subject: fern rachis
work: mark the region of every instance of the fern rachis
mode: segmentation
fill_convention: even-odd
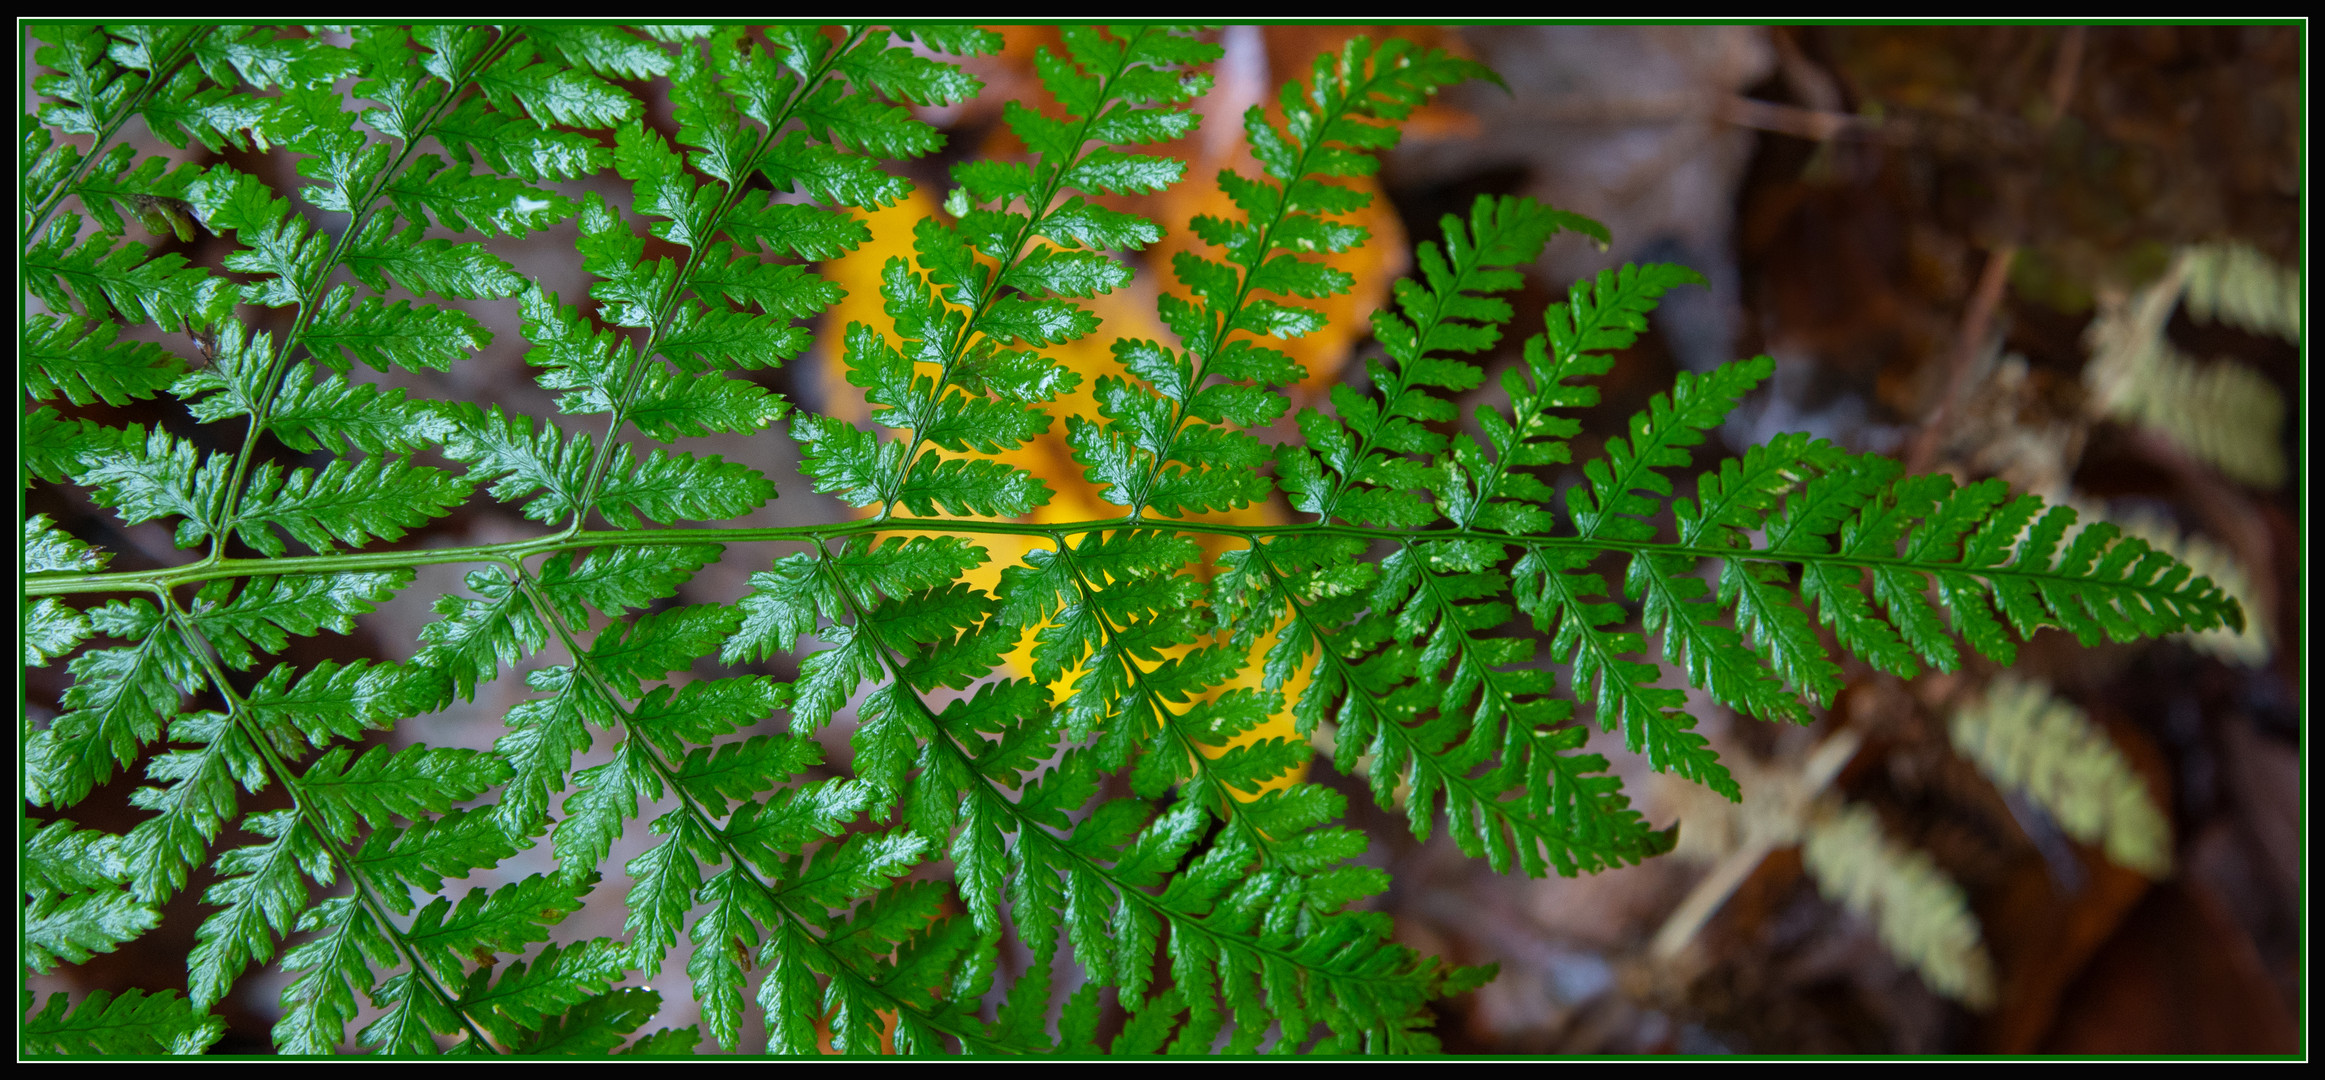
[[[24,521],[26,664],[67,663],[62,711],[24,725],[28,968],[77,962],[143,934],[197,865],[214,870],[184,998],[168,992],[27,1003],[34,1053],[196,1050],[219,1030],[206,1011],[257,964],[284,966],[281,1050],[334,1051],[366,1000],[378,1013],[351,1041],[383,1052],[688,1052],[705,1035],[731,1049],[755,999],[773,1051],[1095,1052],[1106,994],[1129,1015],[1112,1051],[1428,1050],[1427,1002],[1486,976],[1412,954],[1357,902],[1386,888],[1326,787],[1286,782],[1321,723],[1424,834],[1441,807],[1463,851],[1530,874],[1590,872],[1668,850],[1574,723],[1576,699],[1658,768],[1739,794],[1650,658],[1646,638],[1726,706],[1801,721],[1839,678],[1817,626],[1883,671],[1947,668],[2051,624],[2092,640],[2205,628],[2240,617],[2214,586],[2104,525],[2064,538],[2074,514],[1789,436],[1721,464],[1675,501],[1671,476],[1771,366],[1765,357],[1685,377],[1583,469],[1560,515],[1549,482],[1602,375],[1684,268],[1630,266],[1573,287],[1463,434],[1444,434],[1515,311],[1502,299],[1555,232],[1604,229],[1526,199],[1481,199],[1374,320],[1373,388],[1298,414],[1299,442],[1265,441],[1303,370],[1267,341],[1312,332],[1347,275],[1311,258],[1361,245],[1356,186],[1414,105],[1482,68],[1401,42],[1353,43],[1244,124],[1262,173],[1217,178],[1236,214],[1187,223],[1220,257],[1181,253],[1156,313],[1174,341],[1117,340],[1091,415],[1052,415],[1084,377],[1052,354],[1100,329],[1084,300],[1120,288],[1165,227],[1108,201],[1181,183],[1184,166],[1150,148],[1190,132],[1214,46],[1188,30],[1067,28],[1037,66],[1050,101],[1005,110],[1028,160],[959,163],[950,197],[881,276],[882,319],[825,328],[875,412],[868,427],[801,409],[728,372],[796,358],[839,291],[811,269],[870,237],[855,211],[895,204],[910,186],[880,161],[930,154],[942,139],[903,107],[971,98],[977,81],[933,56],[990,50],[992,35],[955,27],[818,30],[524,25],[317,32],[206,26],[39,28],[42,110],[25,143],[27,483],[80,490],[128,523],[165,522],[191,561],[133,570],[47,514]],[[569,428],[490,402],[421,401],[353,372],[472,363],[491,335],[456,302],[507,305]],[[273,663],[292,637],[349,631],[430,565],[465,569],[409,661]],[[798,444],[804,481],[868,516],[808,525],[727,527],[797,482],[669,445],[709,433],[781,438]],[[489,750],[353,745],[514,675],[530,689]],[[138,161],[119,134],[137,116],[165,138],[296,154],[314,215],[235,167]],[[573,304],[526,279],[487,242],[574,221],[590,302]],[[623,939],[557,937],[624,838],[634,841]],[[464,507],[495,503],[539,527],[522,540],[429,548],[406,538]],[[63,815],[122,772],[152,780],[131,801],[151,816],[122,836],[77,827]],[[670,603],[735,544],[789,544],[739,595]],[[706,1028],[639,1034],[669,991],[639,987],[678,947]],[[221,272],[126,239],[129,219],[232,238]],[[173,402],[240,441],[215,445],[177,417],[112,428],[79,411],[95,402]],[[446,886],[546,842],[555,870],[453,896]],[[1076,521],[1044,517],[1059,484],[1083,482],[1121,513]],[[145,323],[216,342],[203,365],[123,334]],[[810,736],[852,710],[852,764],[835,774]],[[1081,478],[1037,474],[1010,454],[1042,444],[1080,464]],[[1007,536],[1033,543],[987,590],[968,583]],[[671,123],[649,124],[627,85],[667,84]],[[1009,939],[1033,956],[988,1010]],[[761,666],[816,641],[787,682]],[[1571,669],[1570,701],[1536,653]],[[244,807],[278,786],[290,810]],[[1621,600],[1594,563],[1622,564]]]

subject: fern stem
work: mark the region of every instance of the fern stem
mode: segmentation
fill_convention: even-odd
[[[158,569],[91,574],[44,573],[23,576],[20,583],[27,597],[151,590],[225,578],[340,572],[461,563],[501,562],[594,547],[686,543],[826,542],[851,536],[889,532],[956,532],[1049,538],[1122,530],[1153,523],[1121,518],[1050,524],[934,518],[865,519],[820,525],[749,528],[664,528],[587,531],[498,544],[265,559],[210,559]],[[1247,525],[1174,519],[1169,528],[1179,532],[1237,537],[1253,542],[1289,536],[1325,536],[1403,542],[1466,540],[1518,545],[1545,552],[1623,553],[1866,569],[1886,567],[1919,572],[1953,570],[1979,578],[2074,583],[2084,580],[2051,570],[2027,570],[2008,565],[1976,567],[1915,561],[1904,557],[1750,549],[1620,540],[1524,536],[1476,529],[1402,530],[1314,522],[1282,525]],[[2162,585],[2113,582],[2107,587],[2129,591],[2147,600],[2176,595]]]
[[[102,156],[114,137],[129,118],[138,114],[157,88],[169,82],[192,57],[194,45],[215,27],[201,23],[164,62],[157,63],[150,77],[135,91],[130,100],[95,133],[90,150],[29,215],[22,237],[27,241],[38,235],[50,217]]]
[[[164,591],[161,595],[167,615],[203,668],[212,685],[226,701],[237,728],[256,749],[275,778],[291,796],[301,823],[346,874],[357,898],[405,960],[415,977],[449,1010],[459,1018],[478,1048],[499,1052],[461,1006],[459,998],[448,992],[390,919],[386,904],[379,898],[378,887],[358,867],[354,859],[335,840],[303,791],[300,779],[263,732],[251,725],[248,705],[216,663],[208,642]]]

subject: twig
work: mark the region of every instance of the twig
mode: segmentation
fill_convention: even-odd
[[[1819,142],[1828,141],[1844,135],[1865,135],[1873,131],[1862,119],[1849,114],[1774,103],[1738,95],[1723,99],[1716,111],[1717,118],[1730,124]]]
[[[1764,101],[1740,95],[1705,95],[1694,93],[1669,94],[1605,99],[1576,98],[1525,107],[1519,115],[1531,122],[1561,125],[1615,125],[1660,124],[1710,120],[1818,141],[1844,136],[1872,137],[1878,129],[1851,114]]]
[[[1852,729],[1844,729],[1827,738],[1803,762],[1787,793],[1792,797],[1776,810],[1784,818],[1777,828],[1750,830],[1747,840],[1713,867],[1666,920],[1650,944],[1650,956],[1665,963],[1677,957],[1710,918],[1776,848],[1794,843],[1807,823],[1808,810],[1862,746],[1862,736]]]
[[[2086,46],[2088,28],[2077,26],[2067,30],[2061,43],[2048,87],[2049,107],[2044,127],[2049,127],[2063,117],[2073,94]]]
[[[2006,284],[2019,245],[2014,240],[1993,248],[1962,320],[1946,390],[1923,425],[1907,457],[1906,466],[1910,473],[1926,472],[1933,463],[1953,413],[1968,390]],[[2063,116],[2077,82],[2087,39],[2087,28],[2073,26],[2063,36],[2047,88],[2048,108],[2034,133],[2045,136]]]
[[[1905,462],[1908,474],[1925,473],[1933,463],[1960,398],[1966,394],[1978,372],[1977,361],[1985,345],[2008,280],[2009,271],[2018,249],[2015,243],[2005,243],[1991,251],[1965,311],[1959,330],[1946,387],[1918,434]]]

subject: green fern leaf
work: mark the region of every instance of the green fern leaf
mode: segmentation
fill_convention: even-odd
[[[718,545],[668,544],[664,545],[629,545],[594,549],[584,558],[576,554],[562,559],[552,558],[543,564],[538,583],[543,596],[569,624],[584,624],[590,609],[614,616],[673,595],[678,587],[721,554]]]
[[[320,817],[330,836],[343,841],[353,836],[357,820],[376,830],[389,824],[390,815],[418,821],[425,815],[440,815],[456,803],[470,799],[508,778],[507,766],[493,757],[464,749],[417,746],[391,754],[376,747],[356,759],[346,746],[330,751],[309,766],[300,779],[304,805]]]
[[[83,456],[90,453],[109,454],[125,446],[144,442],[142,426],[132,424],[130,430],[108,428],[87,419],[64,420],[52,408],[41,406],[25,416],[20,436],[19,451],[27,487],[35,480],[62,482],[80,468]]]
[[[522,656],[538,650],[545,642],[546,632],[520,592],[506,577],[479,571],[468,576],[465,583],[479,595],[475,600],[448,596],[439,598],[434,609],[445,618],[422,629],[424,646],[413,662],[441,671],[451,680],[453,692],[463,698],[472,698],[476,684],[491,681],[502,664],[513,664]]]
[[[383,389],[372,383],[347,383],[338,376],[304,371],[305,379],[294,369],[270,403],[269,432],[285,445],[303,452],[357,449],[372,454],[406,453],[444,440],[454,430],[439,406],[432,402],[408,401],[402,388]]]
[[[189,225],[178,208],[187,187],[198,171],[186,165],[171,168],[166,158],[154,156],[139,160],[133,148],[117,144],[102,156],[93,159],[70,190],[77,197],[100,233],[124,234],[123,210],[157,235],[170,234],[182,241],[191,239]]]
[[[342,286],[326,296],[305,336],[318,361],[340,372],[347,370],[343,356],[383,372],[391,368],[443,371],[489,344],[492,336],[471,317],[454,309],[412,306],[403,300],[390,304],[374,297],[354,302],[352,290]]]
[[[425,239],[423,226],[413,224],[399,232],[385,215],[372,218],[345,251],[344,264],[359,281],[376,292],[386,292],[392,282],[420,294],[432,294],[454,299],[495,299],[517,294],[526,284],[508,263],[477,246],[457,244],[443,238]]]
[[[585,1046],[597,1044],[602,1055],[653,1015],[652,1007],[633,1017],[639,1005],[660,1000],[651,990],[615,991],[620,1008],[609,1015],[602,998],[627,969],[625,948],[610,939],[596,938],[567,947],[552,943],[530,962],[516,961],[497,973],[489,965],[472,973],[460,999],[462,1011],[481,1020],[488,1034],[504,1045],[524,1046],[528,1044],[562,1046],[565,1053],[586,1053]],[[555,1021],[565,1021],[554,1036],[544,1041],[538,1033]]]
[[[443,1001],[432,993],[415,972],[405,972],[383,982],[373,996],[375,1004],[384,1007],[386,1013],[358,1033],[358,1041],[383,1053],[402,1056],[432,1056],[442,1053],[436,1037],[451,1034],[459,1028],[459,1019]]]
[[[308,898],[302,875],[327,888],[334,880],[323,845],[289,810],[246,815],[241,822],[242,829],[269,838],[266,842],[234,849],[221,854],[214,865],[222,879],[204,892],[204,901],[222,908],[205,919],[196,932],[198,942],[189,959],[189,998],[203,1009],[222,998],[250,964],[272,959],[277,939],[292,931]]]
[[[565,817],[558,823],[553,838],[561,874],[574,880],[590,876],[621,834],[625,820],[636,816],[639,799],[660,799],[664,789],[661,777],[651,769],[637,743],[625,742],[612,761],[580,771],[575,777],[577,790],[564,802]]]
[[[25,914],[23,964],[36,973],[46,973],[58,960],[79,964],[95,953],[105,953],[157,926],[160,917],[151,905],[117,887],[128,873],[117,836],[76,828],[67,820],[49,822],[31,835],[22,855],[23,888],[30,899]]]
[[[692,373],[715,368],[773,366],[798,355],[808,345],[808,336],[783,318],[714,311],[685,304],[679,308],[664,337],[665,355],[683,370]]]
[[[205,586],[197,596],[190,622],[232,668],[247,669],[254,661],[254,654],[280,652],[290,637],[312,635],[326,628],[343,635],[353,631],[355,617],[369,612],[412,581],[410,570],[326,575],[294,575],[254,578],[228,599],[230,580],[222,579]]]
[[[699,459],[690,454],[669,455],[657,448],[630,473],[628,447],[615,450],[612,468],[615,474],[604,486],[596,508],[619,528],[636,528],[636,515],[664,524],[682,520],[711,520],[740,517],[754,510],[775,496],[774,483],[746,465],[725,462],[717,455]]]
[[[26,665],[62,660],[67,688],[24,721],[26,966],[53,973],[147,933],[197,873],[209,882],[187,969],[191,996],[54,997],[25,1020],[34,1052],[94,1055],[201,1049],[223,1026],[199,1011],[260,965],[280,972],[279,1050],[323,1054],[354,1045],[394,1054],[681,1054],[764,1027],[775,1052],[1094,1054],[1105,1009],[1126,1013],[1116,1053],[1434,1052],[1427,1004],[1488,977],[1413,954],[1369,903],[1388,888],[1332,790],[1291,777],[1319,747],[1410,821],[1498,871],[1588,873],[1669,851],[1676,837],[1633,807],[1574,699],[1655,767],[1739,794],[1688,712],[1689,688],[1755,717],[1804,721],[1838,694],[1844,652],[1894,673],[2000,658],[2044,625],[2117,640],[2241,622],[2242,608],[2178,559],[1989,481],[1962,485],[1796,435],[1698,466],[1694,451],[1772,368],[1764,358],[1682,378],[1591,461],[1567,444],[1664,292],[1701,279],[1677,266],[1621,267],[1574,286],[1492,384],[1478,359],[1501,342],[1524,269],[1561,230],[1608,241],[1595,222],[1521,198],[1485,198],[1446,225],[1374,321],[1367,376],[1296,416],[1297,444],[1273,445],[1305,370],[1276,343],[1324,328],[1322,301],[1349,292],[1364,178],[1430,93],[1487,71],[1441,52],[1359,39],[1327,55],[1240,129],[1259,169],[1216,177],[1225,208],[1191,221],[1150,222],[1124,201],[1177,184],[1221,46],[1185,27],[1064,27],[997,118],[1020,153],[949,161],[950,190],[883,266],[862,316],[819,320],[846,292],[817,267],[869,244],[916,179],[890,162],[935,154],[982,81],[940,55],[997,51],[1000,36],[964,26],[369,25],[303,30],[166,23],[32,28],[35,97],[19,148],[26,373],[20,452],[30,498],[110,507],[119,525],[35,515],[23,528]],[[1833,825],[1810,862],[1925,970],[1963,954],[1944,889],[1860,827]],[[1073,357],[1145,249],[1185,225],[1152,333],[1109,343],[1119,370],[1086,382]],[[808,486],[867,513],[818,522],[767,506],[789,477],[679,440],[756,435],[781,420]],[[407,662],[358,656],[395,595],[458,566]],[[494,352],[523,356],[561,420],[509,401],[416,399],[406,376],[495,388]],[[762,374],[815,348],[867,408],[795,409]],[[616,850],[629,880],[619,938],[569,932]],[[135,824],[115,838],[56,819],[127,770]],[[2190,310],[2257,319],[2226,265],[2185,270]],[[1083,498],[1042,473],[1063,444],[1117,516],[1024,520]],[[500,727],[457,748],[414,742],[411,720],[484,708]],[[166,143],[236,149],[231,167],[139,154],[123,126],[138,116]],[[621,987],[685,936],[684,982]],[[129,424],[102,409],[183,406],[196,427]],[[198,553],[171,560],[125,547],[152,522]],[[1206,516],[1257,507],[1281,490],[1302,520]],[[702,1023],[638,1035],[666,1001]],[[568,236],[581,287],[543,260]],[[712,565],[743,552],[768,560],[746,578]],[[466,511],[473,536],[432,535]]]
[[[530,520],[549,522],[577,510],[592,443],[586,433],[565,440],[553,425],[544,424],[536,432],[532,418],[504,413],[497,405],[483,412],[463,403],[450,406],[454,430],[444,444],[445,456],[470,464],[473,481],[491,481],[490,494],[501,501],[526,500],[523,513]]]
[[[91,633],[90,623],[79,612],[52,597],[26,607],[22,625],[25,664],[34,667],[45,666],[51,660],[72,653]]]
[[[649,971],[660,967],[666,950],[676,942],[685,914],[693,907],[695,892],[703,883],[699,860],[718,858],[715,842],[692,816],[677,811],[656,820],[655,832],[671,834],[670,838],[628,862],[624,868],[634,883],[627,897],[628,914],[623,927],[631,939],[632,965]]]
[[[190,45],[194,60],[214,82],[228,86],[235,77],[255,87],[304,86],[331,82],[353,71],[354,59],[312,38],[278,37],[277,32],[266,28],[227,25],[197,39]]]
[[[74,965],[88,960],[92,954],[109,953],[159,924],[159,913],[118,890],[42,897],[32,901],[25,911],[23,964],[35,974],[45,974],[58,961]]]
[[[474,955],[521,952],[527,944],[545,940],[543,926],[578,908],[584,884],[536,875],[493,890],[473,888],[456,903],[440,896],[417,913],[403,938],[410,949],[438,971],[459,972]]]
[[[117,996],[102,990],[93,991],[76,1007],[69,1007],[66,993],[51,994],[37,1014],[30,1011],[29,998],[23,1031],[27,1050],[39,1056],[140,1056],[158,1053],[200,1054],[223,1035],[226,1024],[168,990],[153,994],[131,988]]]
[[[86,486],[101,506],[113,506],[130,525],[155,518],[183,518],[177,526],[177,547],[186,548],[219,530],[219,496],[226,485],[227,459],[213,454],[195,468],[195,448],[157,426],[149,438],[133,424],[116,447],[81,452],[79,469],[74,469],[74,482]]]
[[[333,553],[339,544],[358,549],[375,539],[400,540],[409,530],[450,512],[468,497],[470,486],[466,479],[394,458],[372,457],[359,462],[335,459],[318,474],[302,467],[286,474],[270,463],[252,471],[236,535],[262,553],[275,556],[285,550],[270,525],[319,553]]]
[[[2191,316],[2201,322],[2217,321],[2255,333],[2272,335],[2291,342],[2300,342],[2301,318],[2299,276],[2274,263],[2256,249],[2242,243],[2201,246],[2187,253],[2186,278],[2181,303]]]
[[[271,1034],[286,1053],[323,1054],[334,1052],[344,1040],[346,1026],[356,1018],[359,1008],[357,995],[376,985],[376,969],[392,969],[398,961],[387,934],[366,908],[352,897],[332,897],[313,907],[301,918],[299,929],[322,933],[285,951],[283,968],[300,973],[282,991],[283,1014]]]
[[[513,1052],[542,1056],[602,1057],[610,1053],[659,1011],[662,997],[650,989],[630,987],[587,998],[560,1016],[551,1017],[538,1029],[510,1042]],[[691,1027],[675,1031],[664,1029],[639,1040],[623,1053],[674,1056],[691,1054],[701,1038],[698,1031]]]
[[[168,786],[143,788],[132,795],[131,804],[156,813],[134,827],[119,845],[132,894],[149,903],[164,902],[186,884],[190,870],[201,863],[225,824],[238,815],[234,765],[242,764],[245,779],[256,752],[232,729],[222,727],[218,714],[195,714],[172,721],[172,736],[208,744],[198,753],[175,752],[157,759],[147,769],[148,776]]]
[[[429,711],[444,696],[441,676],[427,669],[359,660],[344,666],[328,660],[303,673],[293,685],[294,668],[279,664],[260,679],[243,699],[244,713],[259,731],[267,733],[279,746],[294,747],[300,738],[319,749],[336,740],[361,738],[363,731],[391,726],[394,722]]]
[[[110,321],[54,318],[36,315],[29,318],[22,352],[24,391],[35,401],[60,395],[76,406],[100,400],[111,406],[156,395],[186,369],[184,361],[166,349],[150,343],[118,341],[119,327]]]
[[[234,301],[233,288],[223,280],[191,267],[183,257],[172,253],[147,259],[147,248],[132,242],[115,247],[102,235],[91,243],[76,243],[81,221],[77,214],[60,214],[38,240],[25,250],[22,260],[27,288],[53,310],[100,318],[114,314],[130,325],[149,322],[166,328],[188,323],[205,326],[225,316]]]
[[[740,871],[731,869],[706,880],[697,895],[708,908],[689,930],[694,950],[686,971],[693,981],[709,1033],[722,1047],[733,1048],[738,1037],[745,979],[742,962],[758,943],[757,926],[776,922],[779,917],[766,894],[746,881]]]
[[[29,741],[26,751],[28,796],[37,804],[61,807],[72,805],[112,776],[115,766],[132,766],[142,746],[160,736],[163,722],[176,715],[184,688],[202,684],[193,659],[178,636],[145,601],[115,601],[86,612],[91,628],[104,635],[136,641],[132,646],[83,652],[67,666],[75,681],[62,700],[67,711]]]
[[[531,846],[520,837],[513,841],[490,812],[455,810],[440,817],[420,820],[405,830],[374,830],[348,862],[355,871],[373,879],[432,894],[441,892],[445,879],[465,876],[470,870],[497,865],[518,850]],[[410,915],[414,904],[403,889],[390,888],[382,893],[382,901],[398,915]]]

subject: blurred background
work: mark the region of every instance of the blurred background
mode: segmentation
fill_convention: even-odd
[[[1375,239],[1339,264],[1358,279],[1354,295],[1328,302],[1333,328],[1295,344],[1312,402],[1374,355],[1364,322],[1442,219],[1487,194],[1524,194],[1603,221],[1612,247],[1561,236],[1530,279],[1496,374],[1571,279],[1630,261],[1683,262],[1710,282],[1669,296],[1649,333],[1617,363],[1574,454],[1586,461],[1678,373],[1766,352],[1778,371],[1698,457],[1699,465],[1792,430],[1971,480],[1998,476],[2170,549],[2240,596],[2246,631],[2087,648],[2052,630],[2023,647],[2009,679],[1984,660],[1906,681],[1849,664],[1846,690],[1806,728],[1741,721],[1699,695],[1690,707],[1745,787],[1741,809],[1652,774],[1613,737],[1596,740],[1654,823],[1682,822],[1680,850],[1636,868],[1543,882],[1493,874],[1438,834],[1427,844],[1320,757],[1310,778],[1340,787],[1395,887],[1378,901],[1409,945],[1463,964],[1499,964],[1498,979],[1441,1007],[1439,1033],[1456,1053],[2285,1053],[2299,1050],[2304,862],[2300,423],[2302,43],[2302,27],[1277,27],[1228,27],[1203,130],[1170,151],[1193,162],[1188,181],[1137,206],[1175,233],[1142,261],[1165,266],[1189,215],[1213,210],[1218,168],[1253,169],[1232,119],[1357,34],[1397,34],[1489,64],[1505,83],[1458,86],[1418,112],[1369,188],[1381,197],[1357,218]],[[1004,53],[969,64],[989,85],[978,102],[920,113],[948,133],[944,154],[912,165],[914,200],[875,219],[876,244],[823,270],[852,292],[825,328],[876,315],[876,270],[946,191],[952,161],[1022,150],[999,120],[1003,101],[1041,97],[1031,61],[1055,29],[1010,28]],[[182,986],[206,870],[142,940],[33,983],[37,989]],[[476,306],[503,346],[446,374],[374,377],[423,397],[495,400],[544,418],[554,410],[522,361],[513,303]],[[436,567],[356,637],[297,643],[292,661],[410,655],[432,595],[458,586],[458,567]],[[122,552],[116,569],[183,561],[156,524],[124,528],[82,495],[41,486],[24,504]],[[746,524],[831,521],[850,512],[801,489],[789,439],[722,437],[703,446],[775,476],[784,496]],[[523,684],[506,675],[475,701],[398,728],[395,741],[488,747]],[[572,304],[586,297],[568,225],[494,248]],[[844,415],[864,409],[825,349],[763,378],[796,401]],[[220,1010],[234,1026],[222,1050],[263,1051],[282,977],[255,973]],[[417,545],[488,543],[537,532],[505,509],[480,503],[414,537]],[[1154,336],[1151,272],[1098,308],[1108,321],[1081,364],[1117,335]],[[706,569],[683,599],[732,601],[775,546]],[[617,872],[560,935],[619,934],[623,881]],[[83,825],[126,831],[126,776],[73,811]],[[298,182],[281,156],[229,150],[221,157],[290,191]],[[1076,490],[1061,459],[1058,521],[1107,516]],[[26,673],[35,720],[61,690],[61,666]],[[84,413],[195,429],[160,406]],[[662,86],[638,83],[652,126],[674,132]],[[212,267],[225,252],[207,235],[173,249]],[[569,189],[628,196],[600,177]],[[691,1023],[677,1001],[652,1026]]]

